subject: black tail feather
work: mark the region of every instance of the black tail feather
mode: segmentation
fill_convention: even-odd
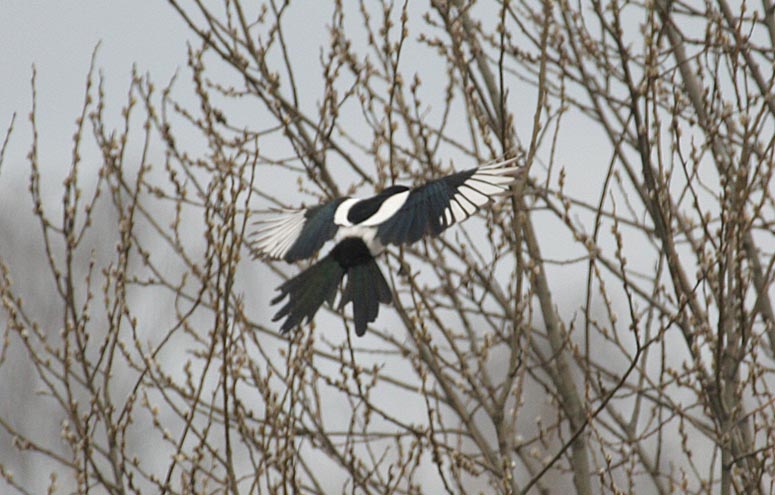
[[[364,336],[368,323],[375,321],[378,315],[380,303],[388,304],[392,303],[392,294],[388,285],[375,260],[371,259],[366,263],[350,267],[347,271],[347,282],[339,307],[343,308],[348,302],[353,302],[353,313],[356,335]]]
[[[279,303],[288,295],[288,300],[274,316],[272,322],[287,316],[280,329],[281,333],[287,332],[304,321],[311,321],[321,305],[325,302],[333,304],[337,290],[345,274],[347,274],[347,282],[342,294],[339,309],[343,308],[348,302],[352,302],[356,335],[363,336],[369,323],[375,321],[378,315],[380,303],[388,304],[392,303],[392,292],[377,264],[373,258],[347,268],[342,267],[333,255],[329,255],[303,272],[288,280],[279,287],[280,294],[271,301],[273,305]]]
[[[326,301],[333,304],[337,289],[344,275],[345,271],[333,257],[329,255],[293,278],[288,280],[279,287],[280,294],[271,301],[273,305],[278,303],[288,295],[288,301],[274,316],[272,321],[276,321],[287,315],[288,316],[281,328],[281,333],[285,333],[300,324],[304,319],[311,321],[319,308]]]

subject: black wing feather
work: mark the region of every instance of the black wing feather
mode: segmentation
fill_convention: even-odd
[[[411,191],[405,203],[397,213],[379,227],[377,235],[383,244],[409,244],[417,241],[427,234],[437,235],[448,227],[444,212],[452,199],[458,186],[474,173],[476,169],[460,172],[437,180],[431,181]],[[413,229],[413,222],[417,222]]]
[[[298,238],[288,251],[284,257],[286,261],[291,262],[311,257],[321,248],[324,243],[333,238],[336,234],[338,227],[334,222],[334,215],[337,208],[344,198],[341,198],[323,205],[309,209],[306,214],[307,220]]]
[[[492,196],[507,191],[509,185],[515,181],[514,175],[519,171],[518,167],[504,165],[513,165],[515,158],[502,162],[456,173],[427,183],[412,190],[398,212],[378,226],[377,237],[383,244],[412,244],[427,235],[437,235],[450,226],[464,220],[473,214],[478,208],[487,203]]]
[[[283,215],[257,222],[258,228],[254,233],[255,238],[252,242],[252,246],[257,256],[261,256],[293,262],[311,257],[328,241],[336,235],[338,227],[334,222],[335,212],[338,207],[346,198],[340,198],[324,204],[306,209],[287,212]]]

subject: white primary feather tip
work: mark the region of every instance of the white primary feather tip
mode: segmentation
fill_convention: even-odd
[[[382,203],[377,211],[368,218],[361,222],[360,225],[367,226],[376,226],[386,221],[398,212],[405,203],[410,194],[410,191],[403,191],[392,196],[391,196]]]
[[[450,200],[449,206],[445,209],[443,217],[438,220],[449,224],[460,222],[468,218],[480,207],[487,203],[494,196],[508,191],[508,187],[516,181],[518,175],[524,167],[514,166],[504,166],[516,163],[517,157],[507,160],[478,167],[472,176],[467,179],[457,188],[455,193]]]
[[[520,157],[514,157],[509,159],[493,163],[485,164],[478,167],[477,170],[476,175],[489,176],[501,176],[503,181],[514,182],[521,173],[524,172],[524,166],[516,165]]]
[[[520,157],[518,156],[503,160],[490,162],[482,164],[478,167],[479,170],[496,169],[501,169],[511,171],[518,170],[522,168],[521,166],[515,164],[519,161]]]

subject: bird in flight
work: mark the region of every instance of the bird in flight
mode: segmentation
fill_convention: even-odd
[[[436,236],[449,227],[468,218],[495,195],[506,192],[515,179],[521,167],[515,166],[516,157],[502,162],[485,165],[436,179],[414,188],[398,185],[391,186],[369,198],[339,198],[317,206],[295,210],[286,210],[274,217],[257,222],[252,248],[256,256],[293,262],[312,257],[327,241],[334,239],[335,245],[326,256],[277,288],[280,294],[271,301],[274,306],[288,296],[288,300],[274,316],[272,322],[287,316],[281,327],[281,333],[286,333],[304,320],[311,321],[323,302],[333,305],[337,290],[346,274],[347,279],[337,310],[352,302],[356,335],[363,336],[369,323],[377,318],[380,303],[392,303],[392,293],[375,260],[388,245],[412,244],[425,236]]]

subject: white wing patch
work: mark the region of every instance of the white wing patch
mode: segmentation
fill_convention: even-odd
[[[336,210],[334,216],[334,223],[339,226],[351,226],[353,225],[347,218],[348,213],[352,205],[362,200],[358,198],[348,198],[339,205]]]
[[[375,226],[384,222],[397,213],[404,204],[409,196],[410,191],[404,191],[391,196],[382,203],[377,211],[358,225],[364,226]]]
[[[518,166],[503,166],[516,163],[516,157],[508,160],[488,165],[480,166],[475,173],[458,187],[439,221],[447,226],[464,220],[470,216],[480,207],[486,204],[495,195],[507,192],[510,185],[515,182],[517,173],[523,168]]]
[[[252,247],[261,254],[268,257],[276,259],[280,259],[284,257],[299,237],[306,221],[305,215],[307,210],[303,209],[299,210],[285,210],[284,214],[269,219],[256,222],[260,227],[253,233],[255,237]]]

